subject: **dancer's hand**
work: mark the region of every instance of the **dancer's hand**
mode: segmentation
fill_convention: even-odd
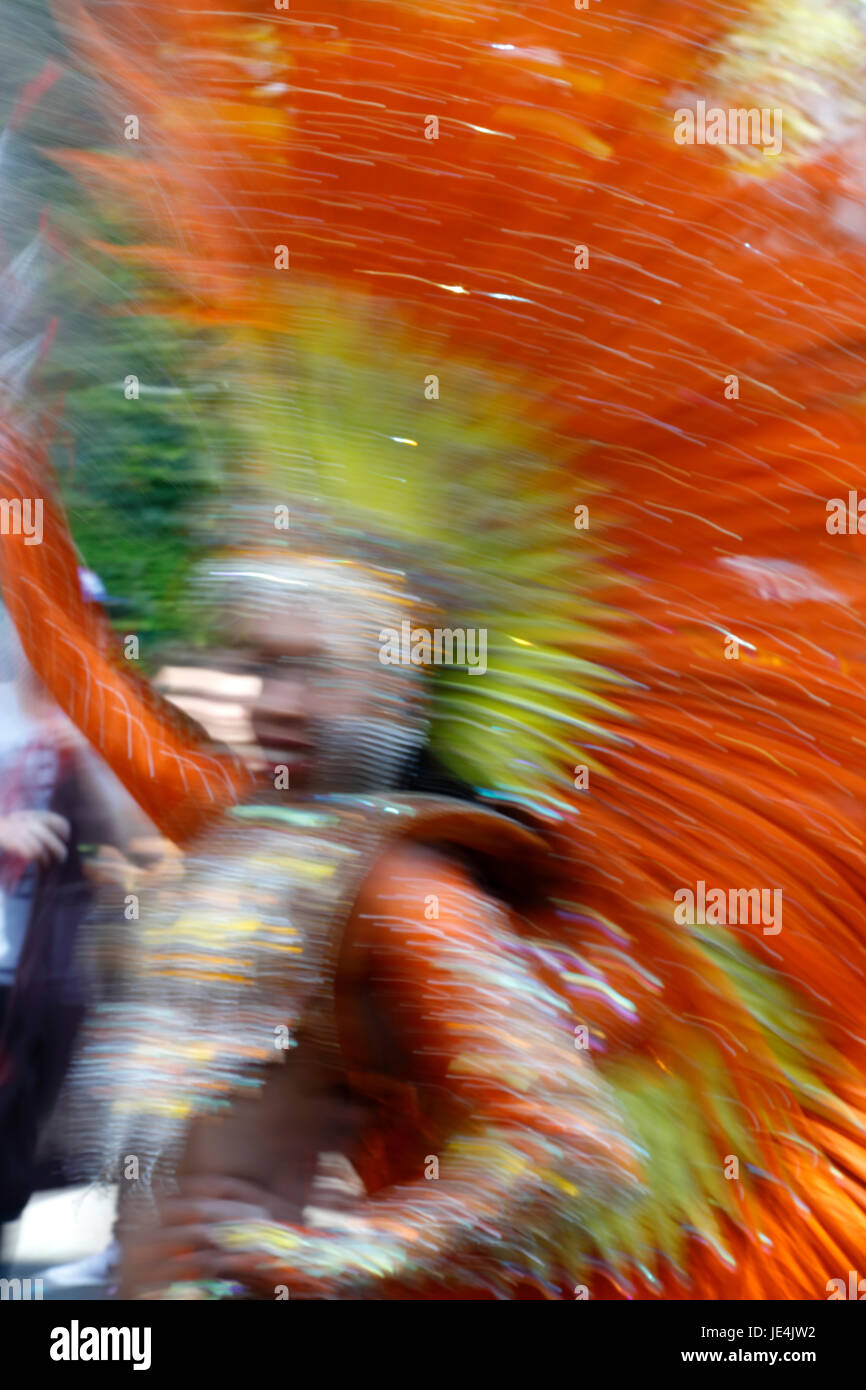
[[[137,1227],[124,1233],[121,1297],[132,1298],[153,1291],[165,1291],[173,1284],[242,1277],[232,1272],[237,1258],[225,1248],[219,1237],[219,1228],[231,1223],[274,1223],[272,1196],[251,1183],[238,1179],[207,1176],[184,1179],[176,1192],[158,1203],[158,1219],[155,1224]]]
[[[55,860],[62,862],[67,858],[67,842],[70,832],[70,824],[63,816],[47,811],[19,810],[0,818],[0,854],[7,854],[17,857],[26,863],[37,862],[44,866]]]

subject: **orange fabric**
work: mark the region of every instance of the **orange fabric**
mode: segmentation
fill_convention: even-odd
[[[237,800],[249,781],[237,760],[210,752],[196,727],[153,690],[123,655],[119,642],[98,606],[83,599],[78,576],[78,562],[61,503],[53,487],[45,452],[40,444],[14,434],[7,425],[0,437],[0,488],[5,499],[30,498],[38,489],[43,505],[43,535],[41,544],[29,544],[25,534],[6,533],[0,542],[0,588],[33,670],[165,836],[183,845],[223,809]]]

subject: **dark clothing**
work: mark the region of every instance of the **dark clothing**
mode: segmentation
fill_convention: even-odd
[[[74,1042],[84,1013],[83,992],[74,964],[77,934],[91,901],[91,890],[84,875],[77,845],[81,835],[76,776],[62,776],[51,801],[51,810],[66,817],[71,826],[67,860],[55,862],[40,872],[14,985],[0,992],[0,1224],[17,1218],[31,1195],[42,1183],[36,1156],[40,1131],[53,1108],[71,1058]]]

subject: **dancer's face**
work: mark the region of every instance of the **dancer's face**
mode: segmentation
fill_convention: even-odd
[[[248,722],[246,738],[255,748],[250,757],[260,775],[286,766],[290,792],[354,792],[382,790],[397,785],[402,767],[423,741],[426,730],[427,682],[425,673],[415,662],[386,660],[382,632],[397,629],[415,600],[407,596],[402,574],[316,556],[274,561],[271,556],[255,554],[218,562],[232,567],[210,569],[207,575],[235,580],[231,604],[214,615],[232,646],[213,655],[215,669],[246,677],[237,692]]]
[[[348,790],[386,784],[393,771],[397,729],[406,729],[423,714],[425,683],[420,671],[408,678],[405,670],[382,665],[376,623],[361,617],[357,605],[341,596],[320,600],[308,592],[299,603],[287,596],[285,603],[246,621],[241,636],[241,657],[246,670],[257,673],[259,684],[248,711],[264,767],[287,766],[290,791]]]
[[[269,764],[283,764],[288,767],[290,789],[304,791],[315,789],[323,701],[326,697],[327,683],[325,678],[332,660],[320,616],[306,605],[306,612],[278,611],[247,622],[244,633],[243,657],[249,669],[259,677],[259,687],[250,704],[250,719],[263,761]]]

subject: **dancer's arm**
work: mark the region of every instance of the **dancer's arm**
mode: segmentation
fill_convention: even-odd
[[[0,579],[4,601],[15,624],[27,658],[58,704],[81,730],[161,833],[178,843],[188,842],[214,814],[236,800],[247,779],[239,761],[209,752],[198,729],[152,689],[125,655],[102,610],[82,596],[78,572],[79,562],[44,449],[5,427],[0,430],[0,496],[30,519],[29,535],[10,526],[0,540]]]

